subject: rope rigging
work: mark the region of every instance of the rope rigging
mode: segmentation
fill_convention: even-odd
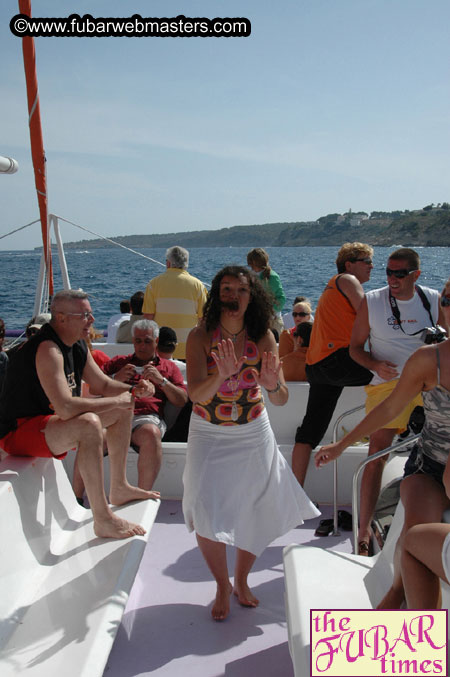
[[[164,268],[166,267],[165,264],[151,257],[126,246],[110,238],[106,237],[87,228],[62,217],[61,216],[53,215],[58,220],[78,228],[83,231],[91,234],[116,246],[124,249],[136,255],[146,259]],[[1,239],[18,232],[40,221],[37,219],[4,235],[0,235],[0,239]],[[203,283],[208,287],[211,285],[207,283]]]
[[[79,228],[84,231],[94,235],[99,238],[109,242],[112,244],[122,248],[144,258],[153,262],[165,268],[164,264],[148,256],[141,253],[111,239],[94,232],[85,227],[70,221],[62,217],[58,216],[57,217],[59,220]]]

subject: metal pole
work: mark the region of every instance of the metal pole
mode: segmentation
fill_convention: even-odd
[[[46,269],[45,261],[44,252],[42,252],[40,263],[40,267],[38,281],[36,289],[33,316],[34,317],[40,313],[45,283],[45,279]]]
[[[67,290],[71,289],[70,283],[63,245],[60,233],[58,219],[57,215],[50,214],[49,218],[50,220],[50,225],[54,224],[53,225],[57,246],[58,250],[58,254],[62,279],[64,289]]]
[[[393,453],[406,446],[416,441],[420,437],[420,433],[419,433],[399,442],[368,457],[363,461],[359,465],[353,476],[352,491],[352,505],[353,527],[354,551],[355,555],[358,551],[358,543],[357,539],[358,533],[358,481],[360,473],[364,468],[367,465],[371,462],[391,453]]]
[[[333,463],[333,529],[332,536],[340,536],[340,532],[338,528],[338,511],[337,507],[338,497],[338,478],[337,459],[335,459]],[[337,418],[333,428],[333,443],[337,443],[338,428],[341,421],[349,415],[363,409],[366,405],[360,405],[345,412]]]

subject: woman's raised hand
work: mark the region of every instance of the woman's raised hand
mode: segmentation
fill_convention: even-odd
[[[219,374],[225,379],[230,377],[239,372],[240,368],[246,359],[245,355],[238,359],[236,357],[234,345],[231,339],[227,339],[219,342],[217,346],[218,352],[212,351],[211,354],[218,368]]]
[[[261,366],[259,374],[256,370],[253,370],[256,382],[268,390],[268,391],[277,389],[281,367],[281,363],[277,354],[270,351],[263,353],[261,362]]]

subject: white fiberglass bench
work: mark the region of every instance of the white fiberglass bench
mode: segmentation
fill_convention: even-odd
[[[60,675],[78,677],[94,677],[102,675],[111,648],[159,505],[159,501],[142,501],[113,509],[125,518],[143,525],[147,532],[145,536],[121,540],[97,538],[93,532],[91,511],[78,506],[61,460],[7,457],[0,464],[0,539],[1,545],[0,568],[0,676],[5,677],[26,673],[27,677]]]
[[[396,543],[401,531],[404,519],[404,509],[400,501],[396,511],[383,549],[373,557],[366,557],[308,546],[294,545],[287,546],[283,553],[285,578],[285,602],[288,627],[289,647],[294,669],[295,677],[310,677],[310,609],[375,609],[391,585],[393,577],[393,557]],[[442,595],[442,609],[450,607],[450,586],[441,581]]]

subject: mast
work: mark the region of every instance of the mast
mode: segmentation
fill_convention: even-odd
[[[32,158],[39,209],[41,225],[43,248],[43,257],[47,274],[48,291],[50,298],[53,294],[53,281],[51,247],[48,223],[48,215],[45,156],[41,123],[39,97],[36,70],[36,65],[34,39],[30,36],[22,37],[22,45],[27,92],[31,149]],[[31,17],[31,0],[18,0],[20,13]]]

